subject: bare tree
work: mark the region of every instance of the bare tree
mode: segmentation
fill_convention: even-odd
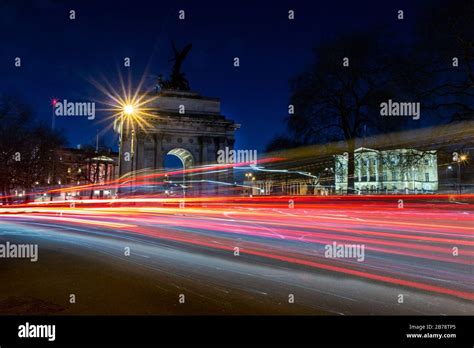
[[[64,144],[64,138],[52,132],[48,128],[34,122],[30,107],[18,98],[9,96],[1,96],[0,101],[0,161],[1,165],[0,176],[0,187],[3,198],[3,203],[11,202],[11,190],[15,188],[29,191],[36,183],[40,184],[44,183],[55,174],[53,168],[58,172],[62,170],[56,151]],[[27,194],[25,200],[29,199]]]
[[[474,25],[474,2],[470,0],[452,0],[448,2],[433,1],[422,13],[421,17],[416,23],[415,32],[417,36],[417,43],[414,47],[408,66],[410,66],[411,85],[415,88],[418,98],[422,101],[424,108],[442,116],[447,114],[452,121],[474,120]]]
[[[356,33],[325,43],[316,49],[316,61],[310,68],[291,81],[292,91],[291,103],[295,109],[295,114],[288,118],[287,122],[290,133],[294,138],[306,144],[314,144],[341,141],[345,143],[348,158],[348,192],[354,192],[354,152],[357,138],[379,132],[381,122],[379,104],[394,95],[394,88],[390,73],[394,60],[387,57],[388,52],[381,48],[382,43],[375,35],[364,33]]]

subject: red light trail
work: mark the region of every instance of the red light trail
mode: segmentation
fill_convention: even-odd
[[[122,231],[209,249],[231,251],[237,246],[242,254],[343,274],[350,276],[457,297],[468,300],[474,300],[472,289],[472,263],[474,254],[473,195],[457,196],[466,203],[461,213],[452,209],[452,204],[444,196],[404,196],[405,209],[396,208],[397,196],[376,196],[374,201],[360,196],[302,197],[197,197],[187,198],[185,208],[179,208],[180,198],[159,198],[149,197],[75,201],[75,207],[70,206],[71,201],[53,202],[37,202],[0,209],[0,218],[4,216],[35,220],[48,220],[57,223],[100,227],[112,234]],[[324,257],[321,247],[335,241],[339,243],[362,244],[366,246],[367,261],[363,262],[347,259],[329,259]],[[447,271],[443,266],[464,267],[464,272]],[[289,199],[295,200],[298,208],[290,209],[287,204]],[[459,248],[459,255],[453,256],[453,247]],[[471,278],[466,272],[465,267],[471,268]],[[398,263],[398,257],[407,258],[404,262]],[[425,204],[436,199],[436,204]],[[426,262],[432,262],[432,267],[426,266]]]

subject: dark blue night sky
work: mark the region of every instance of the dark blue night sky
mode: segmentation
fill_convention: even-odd
[[[51,98],[86,101],[106,100],[105,96],[87,80],[91,78],[100,79],[102,75],[119,89],[118,70],[125,77],[129,71],[122,64],[124,57],[130,57],[132,65],[130,71],[134,80],[139,80],[148,65],[147,86],[153,86],[155,76],[161,73],[168,77],[172,64],[167,61],[172,55],[170,43],[173,39],[179,48],[192,41],[193,47],[183,67],[192,89],[204,95],[221,98],[223,114],[243,125],[237,133],[237,147],[263,150],[272,137],[284,131],[284,120],[290,95],[289,80],[313,61],[313,49],[321,41],[343,33],[379,26],[393,26],[396,21],[396,11],[401,8],[405,11],[407,22],[412,21],[412,1],[214,1],[142,1],[45,1],[1,0],[0,5],[0,30],[1,40],[0,71],[1,75],[0,92],[18,95],[31,104],[37,117],[50,125],[51,119]],[[93,143],[97,128],[100,132],[105,126],[103,121],[107,115],[100,111],[93,122],[83,118],[58,118],[55,126],[63,131],[70,145]],[[116,140],[110,130],[103,138],[108,146],[116,147]],[[290,22],[287,18],[289,8],[295,10],[296,20]],[[22,57],[22,68],[14,68],[14,57]],[[186,10],[186,21],[178,20],[179,9]],[[232,62],[235,56],[239,56],[241,67],[235,68]],[[69,20],[69,9],[76,10],[76,20]],[[410,36],[399,26],[400,35]]]

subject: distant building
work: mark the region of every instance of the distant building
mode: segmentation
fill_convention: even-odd
[[[74,148],[64,148],[58,151],[60,167],[55,169],[54,180],[52,177],[49,184],[58,188],[70,186],[69,187],[88,185],[98,185],[92,190],[77,189],[77,191],[69,190],[61,194],[65,199],[83,196],[84,197],[96,198],[109,197],[115,194],[115,188],[105,185],[118,177],[118,153],[109,150],[105,151],[103,150],[98,154],[90,149]],[[99,187],[104,184],[104,188]]]
[[[354,157],[355,168],[354,169],[354,184],[356,193],[381,193],[379,192],[421,193],[438,192],[438,176],[437,151],[421,151],[413,149],[400,149],[379,151],[374,149],[364,148],[362,147],[355,150]],[[336,193],[340,193],[347,192],[348,182],[348,156],[340,155],[335,155],[335,183]]]

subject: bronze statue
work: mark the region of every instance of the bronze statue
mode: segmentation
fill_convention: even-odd
[[[162,76],[160,75],[156,84],[161,88],[177,90],[188,91],[190,90],[189,81],[185,78],[185,74],[181,71],[181,66],[184,60],[192,47],[192,44],[190,43],[184,47],[183,51],[178,51],[174,43],[172,41],[172,48],[174,53],[174,57],[168,61],[174,61],[172,72],[169,80],[164,80]]]

